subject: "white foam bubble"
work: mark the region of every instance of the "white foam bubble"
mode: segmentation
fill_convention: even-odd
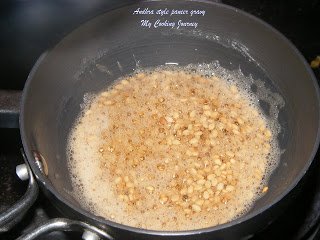
[[[255,80],[250,77],[245,77],[240,70],[234,71],[229,71],[221,67],[218,62],[209,64],[189,65],[184,67],[172,66],[162,66],[150,69],[138,69],[136,73],[143,72],[150,75],[156,71],[161,71],[165,70],[174,71],[183,71],[192,74],[199,74],[208,78],[216,77],[227,81],[229,86],[234,85],[239,89],[239,94],[248,100],[253,108],[260,109],[259,100],[266,101],[270,106],[270,116],[265,115],[261,110],[258,113],[261,119],[267,123],[267,128],[271,130],[272,134],[270,155],[253,168],[262,168],[264,177],[262,181],[258,183],[251,179],[243,179],[238,189],[237,194],[226,209],[217,211],[213,214],[211,213],[194,216],[190,219],[181,219],[180,225],[162,227],[161,222],[157,217],[168,219],[176,217],[175,213],[165,209],[161,209],[155,213],[151,211],[144,212],[141,216],[135,212],[135,214],[130,214],[126,208],[126,204],[118,200],[117,196],[113,190],[113,183],[105,176],[105,169],[101,166],[100,155],[98,149],[103,145],[104,137],[101,132],[109,127],[105,112],[101,112],[98,107],[99,94],[95,95],[89,94],[84,96],[84,102],[81,106],[82,111],[70,135],[68,147],[69,165],[76,197],[80,200],[84,207],[96,214],[107,218],[116,217],[116,221],[129,225],[153,229],[158,229],[181,230],[199,228],[209,226],[203,223],[203,219],[208,219],[216,218],[213,224],[220,224],[231,220],[241,216],[248,212],[256,200],[263,196],[262,190],[268,183],[269,176],[279,163],[280,155],[279,145],[276,138],[280,130],[280,125],[277,119],[279,111],[278,106],[282,107],[285,103],[279,94],[271,92],[264,84],[261,80]],[[254,93],[249,90],[253,82],[258,86],[257,91]],[[152,166],[150,166],[139,173],[142,175],[153,170]],[[161,175],[158,180],[159,185],[166,177],[166,175]],[[249,156],[249,151],[241,154]],[[118,80],[120,81],[127,78],[127,76]]]

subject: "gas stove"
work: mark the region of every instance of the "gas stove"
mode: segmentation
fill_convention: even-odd
[[[0,20],[2,57],[6,62],[1,63],[1,71],[5,77],[0,82],[0,89],[22,90],[26,78],[30,69],[40,53],[57,43],[64,35],[83,22],[113,7],[117,1],[103,1],[96,0],[89,4],[84,1],[39,1],[3,1],[0,5]],[[320,34],[319,21],[320,1],[316,0],[304,1],[300,0],[286,1],[272,1],[262,0],[254,1],[244,0],[240,1],[224,0],[222,2],[246,11],[266,21],[281,32],[296,45],[309,63],[320,53],[320,42],[318,38]],[[259,233],[247,238],[253,240],[276,239],[320,239],[320,175],[318,171],[320,164],[320,152],[318,151],[310,170],[299,185],[294,201],[283,212],[280,217]],[[0,212],[4,211],[21,197],[27,189],[27,183],[20,181],[15,173],[15,167],[24,162],[20,150],[22,146],[18,129],[10,128],[0,128]],[[0,235],[0,239],[14,239],[42,224],[49,219],[63,216],[49,201],[41,192],[38,198],[33,206],[13,229],[6,233]],[[53,232],[38,239],[59,239],[63,240],[76,239],[81,239],[81,233],[73,232]],[[320,68],[315,68],[314,73],[320,83]],[[59,12],[59,18],[56,17]]]

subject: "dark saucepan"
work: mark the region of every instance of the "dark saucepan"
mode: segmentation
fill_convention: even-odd
[[[67,216],[85,221],[106,230],[117,239],[149,239],[153,237],[175,239],[223,239],[238,238],[252,234],[265,226],[279,214],[290,198],[289,193],[303,177],[311,164],[319,143],[319,91],[314,76],[301,55],[288,40],[271,27],[258,19],[236,9],[220,4],[203,1],[144,1],[117,9],[106,13],[81,26],[66,37],[54,48],[38,61],[31,73],[24,89],[20,121],[20,127],[23,144],[29,164],[43,190]],[[120,76],[130,73],[137,67],[148,67],[162,65],[169,62],[182,64],[212,62],[217,60],[225,69],[241,69],[245,75],[251,74],[254,79],[259,79],[274,92],[278,92],[285,101],[285,107],[280,110],[279,119],[282,129],[278,137],[282,149],[285,149],[278,167],[273,173],[269,182],[269,190],[266,195],[259,199],[247,214],[229,223],[210,228],[191,231],[173,232],[148,231],[117,224],[94,215],[82,208],[77,200],[70,194],[72,187],[67,165],[66,148],[68,134],[79,113],[84,94],[88,92],[97,92],[111,83]],[[158,15],[133,14],[136,8],[165,9],[205,10],[205,15],[192,17],[183,15],[162,17]],[[141,20],[147,20],[153,23],[158,19],[179,22],[197,22],[197,27],[167,27],[141,26]],[[48,169],[48,175],[41,171],[35,162],[34,151],[41,153]],[[97,69],[96,64],[107,66],[106,72],[102,72]]]

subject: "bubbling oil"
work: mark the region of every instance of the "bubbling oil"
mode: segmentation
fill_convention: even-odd
[[[117,80],[111,87],[95,95],[86,95],[82,111],[70,134],[68,144],[69,169],[73,177],[74,194],[84,207],[96,215],[125,225],[154,230],[167,230],[174,231],[198,229],[223,224],[239,217],[248,212],[256,200],[266,192],[268,178],[279,162],[280,150],[276,137],[281,128],[277,120],[278,109],[274,106],[283,104],[283,99],[277,95],[261,91],[264,86],[260,84],[259,92],[255,94],[250,91],[250,80],[239,72],[231,72],[214,63],[210,64],[189,65],[185,67],[171,67],[163,66],[151,69],[144,69]],[[258,103],[260,98],[267,101],[271,98],[273,102],[270,106],[270,117],[264,114]]]

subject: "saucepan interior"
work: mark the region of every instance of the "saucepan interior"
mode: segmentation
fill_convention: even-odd
[[[83,25],[69,35],[46,55],[29,77],[25,90],[21,121],[21,132],[24,144],[30,163],[39,179],[47,182],[47,187],[71,206],[81,207],[78,200],[71,195],[73,190],[67,162],[66,149],[68,135],[81,110],[84,94],[89,93],[96,93],[108,87],[117,78],[131,73],[136,69],[175,63],[181,66],[191,64],[219,62],[221,66],[232,71],[241,70],[245,76],[251,75],[253,80],[251,84],[253,90],[258,86],[254,81],[262,81],[270,93],[276,93],[283,99],[284,105],[279,105],[278,121],[281,127],[278,137],[282,153],[279,165],[270,177],[269,190],[265,196],[258,200],[248,214],[256,214],[281,199],[301,178],[309,166],[316,147],[319,124],[319,101],[314,79],[301,57],[289,42],[271,28],[260,21],[226,6],[203,2],[173,2],[158,1],[154,2],[143,2],[108,12]],[[186,21],[198,21],[197,28],[141,27],[141,21],[145,16],[132,14],[136,8],[164,8],[169,6],[173,8],[202,9],[206,11],[205,17],[179,17]],[[41,153],[48,167],[48,176],[46,177],[37,170],[32,157],[32,149]],[[275,117],[270,115],[269,106],[278,103],[261,101],[261,106],[270,118]],[[153,21],[160,17],[151,15],[147,18]]]

